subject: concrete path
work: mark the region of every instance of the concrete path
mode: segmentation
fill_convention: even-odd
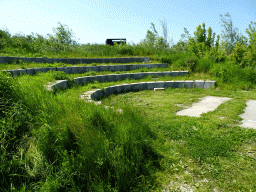
[[[242,125],[238,125],[238,126],[248,128],[252,128],[256,129],[256,100],[248,100],[246,103],[247,106],[244,113],[240,115],[239,115],[242,119],[243,117]]]
[[[199,116],[203,113],[206,113],[210,111],[214,111],[219,105],[226,101],[230,100],[232,98],[222,97],[207,96],[203,98],[202,99],[199,103],[197,103],[193,104],[191,108],[187,109],[177,112],[177,115],[186,116],[197,117],[201,117]]]
[[[200,117],[201,114],[204,113],[215,110],[218,106],[224,102],[228,101],[229,100],[233,98],[222,97],[206,96],[199,102],[192,105],[193,106],[189,108],[181,111],[179,111],[175,114],[183,116]],[[242,127],[247,128],[251,128],[256,129],[256,100],[248,100],[246,103],[247,106],[244,113],[240,115],[243,119],[242,124],[238,124],[236,125]]]

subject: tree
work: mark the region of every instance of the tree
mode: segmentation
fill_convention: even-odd
[[[188,42],[191,37],[187,29],[187,28],[184,27],[184,32],[185,33],[181,34],[181,38],[180,42],[184,42],[184,43]],[[187,38],[187,40],[183,40],[186,38]]]
[[[206,46],[210,47],[209,48],[213,47],[213,45],[215,37],[216,34],[214,32],[212,35],[212,30],[210,26],[207,31],[208,33],[206,42]]]
[[[157,32],[153,23],[151,23],[151,27],[153,28],[153,32],[149,30],[147,30],[146,40],[147,38],[151,44],[152,43],[153,44],[156,38],[157,36],[158,38],[158,32]]]
[[[147,29],[146,39],[142,40],[139,44],[150,46],[158,49],[165,48],[165,49],[170,47],[169,43],[168,42],[168,37],[167,26],[165,22],[162,22],[163,32],[163,37],[161,37],[159,36],[157,30],[156,32],[155,25],[153,23],[149,23],[151,24],[152,31],[148,30]],[[173,39],[171,41],[173,44]]]
[[[167,38],[168,33],[167,30],[167,26],[165,22],[163,24],[162,22],[163,31],[163,35],[164,35],[163,39],[164,41],[165,47],[166,49],[168,45],[169,46],[167,42],[168,39]]]
[[[222,43],[221,43],[223,48],[224,48],[227,53],[227,54],[231,54],[231,53],[235,46],[237,42],[240,42],[242,44],[246,44],[246,37],[239,35],[237,31],[238,31],[238,28],[233,28],[233,24],[231,19],[230,18],[229,22],[224,19],[222,15],[219,16],[221,16],[221,20],[222,24],[221,26],[225,29],[223,30],[222,31],[222,35],[221,33],[222,39]],[[231,17],[228,12],[224,15],[229,18]]]
[[[8,46],[10,43],[11,39],[11,35],[8,30],[9,29],[3,29],[5,30],[0,30],[0,49],[1,49]]]
[[[191,37],[187,29],[187,28],[184,27],[184,32],[185,33],[181,34],[181,38],[176,44],[171,46],[171,50],[175,52],[187,52],[188,50],[187,43],[188,45],[189,40]]]
[[[213,45],[215,37],[215,33],[212,34],[212,30],[210,26],[207,31],[208,32],[208,36],[206,37],[205,23],[203,21],[202,26],[200,25],[199,25],[194,33],[194,38],[189,37],[188,48],[189,51],[194,53],[199,57],[203,57],[206,51],[209,51]]]
[[[69,30],[67,26],[65,25],[66,26],[62,25],[59,21],[58,23],[60,26],[55,29],[54,27],[53,30],[55,34],[55,36],[53,36],[49,34],[47,34],[50,39],[50,40],[55,41],[58,43],[63,44],[63,45],[66,44],[73,45],[78,43],[76,41],[72,39],[73,35],[72,34],[72,30]]]
[[[256,43],[256,40],[253,35],[254,32],[255,34],[256,31],[256,27],[255,29],[256,26],[256,22],[254,22],[253,24],[252,20],[250,25],[249,23],[249,28],[250,29],[246,28],[246,32],[249,36],[249,45],[252,45],[255,41]],[[254,23],[255,27],[252,28],[252,26]]]

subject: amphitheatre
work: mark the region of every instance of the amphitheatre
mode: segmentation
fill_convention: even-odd
[[[90,174],[95,173],[105,182],[105,172],[110,170],[112,175],[120,175],[124,181],[116,181],[120,191],[129,191],[137,187],[137,183],[129,185],[125,184],[127,179],[136,180],[134,175],[150,175],[147,171],[153,167],[163,166],[164,172],[160,169],[158,178],[165,178],[158,189],[163,187],[167,190],[182,189],[189,191],[202,187],[202,191],[218,191],[217,189],[229,191],[230,187],[226,185],[226,179],[219,185],[218,174],[231,175],[241,174],[241,169],[245,169],[244,175],[251,172],[251,167],[245,163],[252,162],[250,158],[256,158],[256,147],[245,144],[245,138],[254,138],[254,129],[256,129],[256,101],[252,91],[240,91],[226,92],[217,78],[187,70],[172,70],[170,63],[157,61],[148,57],[90,58],[48,58],[0,56],[0,62],[9,69],[1,70],[21,85],[20,93],[30,107],[42,112],[40,118],[45,118],[44,122],[41,127],[34,129],[35,135],[29,142],[28,155],[24,160],[30,162],[26,169],[30,176],[41,178],[41,172],[46,173],[48,169],[53,169],[58,166],[68,173],[62,173],[64,178],[72,178],[72,174],[87,174],[87,181],[94,182]],[[239,147],[245,157],[239,157],[237,161],[232,159],[233,146]],[[52,177],[52,182],[45,183],[55,189],[55,181],[59,185],[64,182],[59,180],[59,172],[55,171],[56,177]],[[84,182],[84,177],[79,178],[73,188],[85,189]],[[63,162],[61,166],[54,164],[57,160]],[[38,148],[46,160],[42,161]],[[147,190],[151,183],[142,186]],[[155,183],[154,179],[149,176],[149,181]],[[48,166],[44,169],[42,168],[44,164]],[[226,170],[221,173],[223,166]],[[233,167],[233,163],[240,164]],[[149,132],[149,127],[154,131]]]
[[[88,58],[84,59],[70,58],[38,58],[16,57],[0,57],[0,63],[5,63],[19,60],[25,62],[48,63],[61,62],[71,64],[79,64],[84,63],[88,64],[93,63],[120,63],[139,62],[143,62],[143,64],[130,65],[126,64],[118,65],[83,66],[65,67],[49,67],[25,69],[7,70],[2,70],[11,73],[12,76],[18,76],[22,74],[34,75],[39,72],[56,71],[62,71],[68,74],[77,74],[92,71],[100,72],[101,71],[127,71],[142,68],[167,67],[167,63],[155,64],[144,64],[150,62],[150,57],[118,58]],[[159,90],[167,88],[192,88],[196,87],[204,89],[208,89],[215,86],[215,81],[209,81],[197,80],[193,81],[189,80],[183,81],[165,81],[145,82],[126,84],[105,87],[102,91],[101,89],[91,90],[81,94],[79,98],[84,99],[88,102],[92,102],[99,105],[102,101],[96,101],[102,98],[114,94],[124,93],[132,91],[151,90]],[[147,76],[171,76],[171,77],[188,75],[188,71],[166,71],[164,72],[153,72],[129,73],[117,74],[101,75],[78,77],[74,79],[76,84],[83,84],[96,81],[100,82],[110,82],[128,79],[140,79]],[[200,114],[215,110],[222,103],[231,99],[232,98],[216,97],[209,97],[209,96],[202,99],[201,104],[198,103],[190,109],[186,109],[177,113],[179,115],[183,115],[200,117]],[[246,110],[248,110],[241,116],[244,118],[242,126],[244,127],[256,129],[256,119],[254,119],[256,112],[255,108],[250,107],[256,103],[256,100],[250,100],[246,103],[249,105]],[[61,88],[68,88],[68,80],[57,80],[55,83],[45,86],[47,90],[52,91]],[[208,107],[201,107],[206,105]],[[123,111],[120,108],[119,111]]]

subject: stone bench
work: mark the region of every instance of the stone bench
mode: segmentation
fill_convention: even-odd
[[[29,63],[33,62],[38,63],[52,63],[56,62],[58,63],[77,64],[88,63],[86,64],[93,63],[120,63],[139,62],[149,62],[150,58],[151,57],[134,57],[114,58],[47,58],[21,57],[14,57],[4,56],[0,56],[0,63],[9,63],[14,62],[20,60],[24,62],[29,62]]]
[[[76,84],[81,84],[90,83],[94,81],[103,82],[112,82],[117,81],[124,80],[128,78],[133,79],[140,79],[150,75],[151,77],[152,75],[159,76],[174,76],[172,77],[179,76],[184,76],[188,74],[188,71],[175,71],[169,72],[171,71],[167,71],[165,72],[150,72],[138,73],[134,73],[114,74],[104,75],[88,76],[75,78],[74,80]],[[47,86],[47,90],[51,90],[54,91],[59,88],[67,88],[67,80],[60,80],[55,83]]]
[[[103,71],[124,71],[135,70],[141,68],[146,68],[150,69],[151,68],[158,67],[162,68],[167,67],[167,64],[166,63],[162,63],[160,64],[143,64],[123,65],[109,65],[91,66],[87,66],[67,67],[60,67],[32,68],[25,69],[9,70],[2,70],[8,72],[9,72],[13,75],[11,76],[18,76],[22,74],[34,75],[39,72],[41,72],[45,73],[49,71],[62,71],[66,73],[67,74],[81,73],[85,73],[90,71],[94,71],[98,72]]]
[[[154,88],[192,88],[196,87],[199,88],[208,89],[215,86],[215,81],[208,81],[198,80],[194,81],[190,80],[185,80],[187,81],[163,81],[149,82],[145,82],[126,84],[118,85],[107,87],[104,88],[104,90],[98,89],[92,91],[88,91],[84,93],[80,96],[81,99],[85,99],[89,101],[90,102],[101,99],[103,97],[110,96],[108,95],[115,94],[124,93],[132,91],[150,90],[154,90]]]

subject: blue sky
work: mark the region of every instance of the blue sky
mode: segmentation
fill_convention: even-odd
[[[177,43],[181,38],[181,34],[184,33],[184,27],[186,27],[192,36],[197,26],[205,22],[206,28],[211,27],[215,33],[220,35],[223,29],[220,22],[221,20],[220,14],[224,16],[228,11],[231,16],[233,26],[238,28],[240,32],[248,38],[248,36],[245,32],[251,21],[256,22],[256,0],[166,0],[132,0],[128,1],[120,0],[52,0],[0,0],[0,29],[8,29],[11,34],[21,33],[28,35],[34,32],[43,35],[45,38],[47,34],[54,34],[53,29],[59,27],[58,22],[68,26],[72,31],[75,38],[82,44],[90,43],[105,44],[106,38],[126,38],[128,44],[134,43],[136,44],[145,38],[147,31],[152,29],[150,23],[154,23],[159,36],[163,36],[163,29],[160,23],[165,21],[167,25],[168,37],[168,43],[173,39],[173,43]]]

